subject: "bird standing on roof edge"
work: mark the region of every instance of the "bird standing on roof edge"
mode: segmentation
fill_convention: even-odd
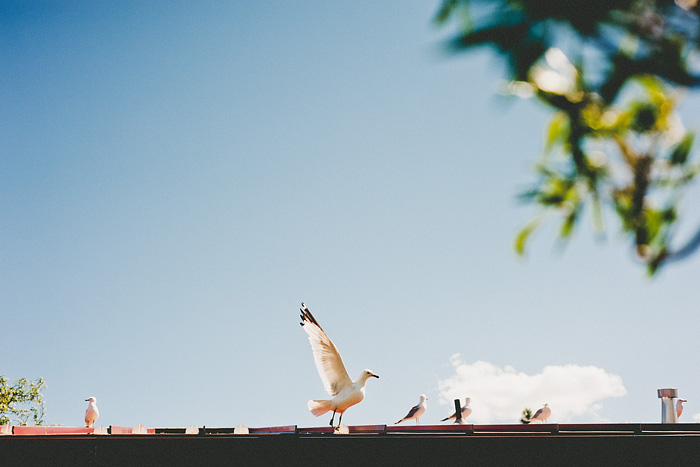
[[[683,403],[688,401],[683,399],[678,399],[676,404],[676,408],[677,418],[679,418],[680,417],[682,413],[684,408]]]
[[[367,369],[361,372],[355,381],[351,380],[336,347],[310,312],[303,301],[301,307],[301,325],[307,334],[311,345],[316,367],[326,390],[333,399],[327,400],[309,400],[308,407],[313,415],[317,417],[329,411],[334,411],[329,425],[333,426],[336,413],[341,414],[336,429],[340,428],[343,414],[350,407],[362,401],[365,396],[365,385],[367,380],[372,377],[379,378],[379,376]]]
[[[461,417],[463,420],[469,416],[472,412],[472,410],[470,407],[470,403],[471,399],[467,396],[465,399],[465,405],[461,407],[461,411],[462,417]],[[441,420],[442,422],[450,420],[456,420],[457,416],[456,412],[454,413],[448,417]]]
[[[538,409],[534,415],[529,419],[528,418],[528,423],[537,420],[542,421],[543,423],[550,417],[551,413],[551,409],[549,408],[547,403],[545,403],[542,408]]]
[[[85,422],[87,428],[92,427],[97,420],[99,416],[99,411],[96,404],[96,397],[93,396],[85,400],[89,402],[88,408],[86,409],[85,416]]]
[[[398,424],[402,422],[410,420],[415,419],[418,426],[419,420],[422,415],[426,412],[427,408],[427,403],[425,402],[429,399],[423,394],[420,395],[420,400],[419,404],[411,408],[407,415],[397,422],[395,423]]]

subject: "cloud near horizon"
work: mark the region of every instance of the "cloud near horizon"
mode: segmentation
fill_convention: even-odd
[[[602,407],[601,401],[607,398],[624,396],[627,392],[620,376],[611,374],[600,368],[593,366],[581,366],[573,364],[546,366],[539,374],[531,375],[516,371],[511,365],[503,368],[481,360],[468,365],[462,362],[458,353],[449,358],[455,370],[455,375],[438,382],[441,404],[450,403],[455,399],[471,398],[471,407],[473,411],[468,420],[473,423],[518,423],[526,406],[534,412],[545,403],[549,404],[553,414],[548,422],[559,423],[570,422],[572,418],[587,415],[596,421],[604,421],[598,414]]]

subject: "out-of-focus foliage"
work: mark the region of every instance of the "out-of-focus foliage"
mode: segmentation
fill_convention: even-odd
[[[532,409],[526,408],[522,411],[522,416],[520,420],[521,424],[529,424],[533,414],[531,410]]]
[[[0,375],[0,425],[15,423],[22,425],[27,425],[30,421],[36,425],[42,425],[45,412],[42,391],[47,386],[41,377],[35,383],[23,377],[10,385],[6,377]]]
[[[664,263],[685,257],[700,246],[700,231],[682,248],[673,250],[670,245],[678,215],[678,202],[685,188],[700,172],[700,165],[691,161],[694,133],[685,129],[676,111],[681,89],[700,86],[700,8],[695,0],[658,1],[648,0],[591,0],[585,3],[562,0],[445,0],[435,20],[441,25],[454,18],[461,27],[449,44],[454,52],[480,45],[492,45],[507,59],[512,75],[507,91],[521,97],[535,97],[553,109],[553,116],[545,132],[545,148],[537,166],[538,179],[532,190],[522,195],[522,199],[542,206],[542,213],[525,226],[516,238],[515,248],[522,255],[531,233],[553,215],[561,217],[560,237],[565,240],[571,235],[586,204],[591,207],[596,230],[603,231],[603,209],[608,208],[619,218],[623,230],[633,241],[636,255],[645,262],[651,275]]]

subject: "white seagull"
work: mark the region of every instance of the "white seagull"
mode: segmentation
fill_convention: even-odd
[[[340,427],[342,416],[348,408],[362,401],[365,396],[365,383],[371,377],[380,377],[367,369],[362,371],[355,381],[351,380],[336,347],[302,301],[301,316],[301,325],[308,335],[317,369],[325,389],[333,399],[329,400],[309,400],[308,407],[313,415],[317,417],[329,411],[334,411],[329,425],[333,426],[335,413],[341,414],[336,429]]]
[[[97,420],[99,416],[99,411],[96,404],[96,397],[91,397],[85,400],[89,402],[88,409],[87,407],[85,414],[85,419],[86,427],[92,427]]]
[[[470,403],[471,399],[469,397],[465,398],[465,405],[461,407],[461,411],[462,417],[460,417],[464,420],[472,413],[472,409],[470,407]],[[441,420],[441,421],[456,420],[456,412],[446,418]]]
[[[396,424],[413,419],[415,419],[417,424],[419,424],[419,419],[425,412],[427,408],[426,400],[427,402],[428,398],[423,394],[420,395],[420,400],[419,404],[411,408],[407,415],[397,422]]]
[[[551,413],[551,409],[549,408],[547,403],[545,403],[542,408],[538,409],[534,415],[527,421],[530,422],[537,420],[542,421],[543,423],[550,417]]]
[[[678,399],[676,404],[676,408],[677,418],[679,418],[680,417],[682,413],[684,408],[683,403],[688,401],[683,399]]]

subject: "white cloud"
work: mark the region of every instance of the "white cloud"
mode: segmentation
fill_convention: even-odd
[[[487,362],[479,361],[472,364],[465,364],[460,361],[459,354],[454,354],[451,359],[456,374],[438,382],[441,404],[450,403],[455,399],[471,398],[471,407],[473,411],[468,420],[472,423],[518,423],[526,406],[534,411],[545,403],[549,404],[553,414],[548,422],[561,423],[570,422],[573,417],[587,415],[597,421],[602,421],[598,414],[602,406],[600,402],[607,398],[624,396],[626,392],[621,378],[594,366],[581,366],[573,364],[546,366],[541,373],[530,375],[516,371],[511,365],[501,368]]]

